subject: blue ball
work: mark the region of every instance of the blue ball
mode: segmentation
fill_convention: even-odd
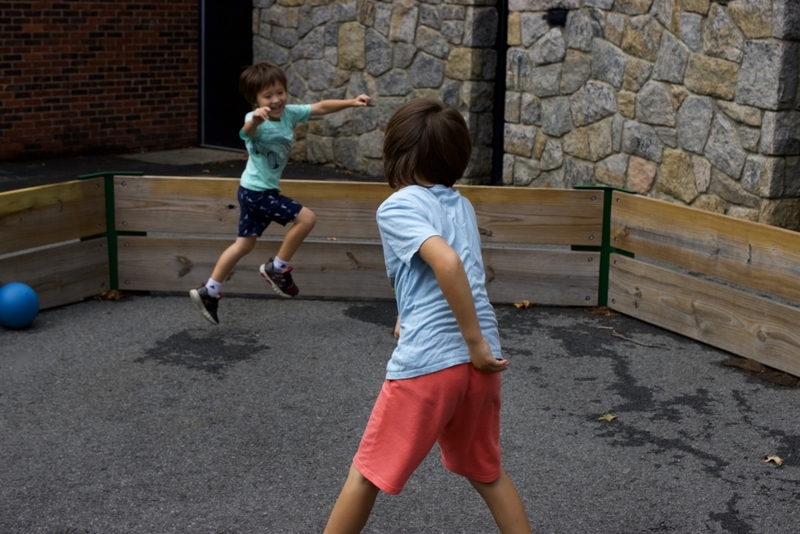
[[[0,287],[0,324],[8,328],[17,329],[26,327],[31,324],[38,314],[39,308],[39,300],[35,291],[29,286],[20,282],[11,282]]]

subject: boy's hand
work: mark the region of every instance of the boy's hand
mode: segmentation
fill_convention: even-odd
[[[362,94],[360,95],[354,99],[354,107],[363,107],[368,105],[370,101],[370,97],[366,94]]]
[[[488,341],[483,337],[479,343],[469,346],[470,358],[473,366],[479,370],[486,373],[498,373],[506,370],[509,364],[508,360],[500,360],[495,358],[492,353]]]
[[[395,339],[399,339],[400,335],[400,318],[398,314],[396,321],[396,323],[394,329],[394,335]]]
[[[259,108],[255,109],[251,118],[255,125],[257,126],[265,121],[269,120],[269,115],[268,115],[271,110],[269,107],[264,106]]]

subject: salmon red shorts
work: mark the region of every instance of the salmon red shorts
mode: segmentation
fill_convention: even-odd
[[[499,373],[489,374],[479,371],[468,362],[430,374],[408,379],[385,381],[376,402],[353,462],[360,473],[383,491],[390,494],[399,494],[411,475],[424,459],[438,440],[443,462],[447,469],[457,474],[482,483],[491,483],[499,477],[501,470],[501,459],[499,443],[499,424],[501,377]]]

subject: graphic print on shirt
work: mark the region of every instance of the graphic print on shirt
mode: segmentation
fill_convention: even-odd
[[[251,140],[254,154],[265,157],[269,169],[278,169],[288,158],[291,152],[293,136],[286,136],[272,129],[268,126],[263,125],[258,128],[256,135]]]

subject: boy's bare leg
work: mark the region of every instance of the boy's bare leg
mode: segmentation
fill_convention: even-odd
[[[355,534],[360,533],[367,521],[380,489],[363,476],[352,464],[348,476],[332,511],[325,529],[324,534]]]
[[[315,226],[316,218],[315,214],[310,209],[303,207],[294,220],[292,225],[288,230],[285,236],[282,244],[276,256],[284,261],[289,262],[304,240]]]
[[[250,236],[248,237],[237,237],[236,241],[223,252],[217,262],[211,276],[212,279],[218,282],[223,283],[236,265],[241,259],[252,251],[255,246],[257,240],[257,236]]]
[[[470,482],[487,504],[502,534],[531,534],[531,528],[521,499],[514,485],[505,472],[501,469],[501,475],[492,483],[483,483],[472,480]]]

